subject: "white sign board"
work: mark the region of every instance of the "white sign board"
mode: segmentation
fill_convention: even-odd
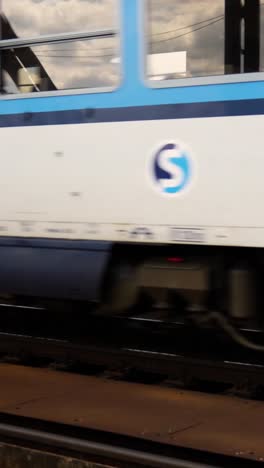
[[[185,74],[187,69],[187,54],[185,50],[180,52],[173,52],[153,54],[148,55],[148,73],[153,77],[157,76],[161,76],[175,74]]]

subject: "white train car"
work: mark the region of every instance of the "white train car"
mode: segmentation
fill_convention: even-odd
[[[0,131],[1,151],[0,196],[0,293],[15,296],[97,301],[110,310],[124,310],[135,305],[142,290],[146,290],[154,298],[154,290],[172,291],[176,314],[179,297],[183,299],[187,310],[215,310],[236,319],[258,318],[263,300],[261,282],[263,271],[264,219],[262,204],[264,197],[263,171],[264,79],[264,7],[259,0],[96,0],[42,0],[1,0],[2,35],[0,43],[1,63]]]

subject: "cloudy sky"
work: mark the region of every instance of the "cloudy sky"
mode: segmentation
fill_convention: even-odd
[[[215,75],[224,73],[224,10],[225,0],[148,0],[148,13],[149,53],[156,53],[185,51],[187,56],[187,76]],[[28,37],[72,31],[80,31],[118,27],[118,0],[1,0],[4,12],[19,37]],[[119,38],[87,41],[79,41],[66,44],[46,45],[33,48],[34,52],[39,58],[58,89],[81,87],[112,86],[118,84],[119,76],[119,66],[112,63],[114,57],[119,54]],[[264,27],[264,9],[262,5],[262,23]]]

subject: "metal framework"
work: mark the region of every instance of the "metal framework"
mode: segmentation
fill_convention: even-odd
[[[55,91],[56,87],[35,53],[33,52],[32,47],[48,44],[54,44],[71,42],[83,40],[90,40],[116,37],[117,32],[112,29],[97,30],[91,31],[70,32],[48,35],[44,35],[36,37],[22,38],[18,38],[6,16],[1,14],[1,34],[4,39],[0,40],[0,60],[1,64],[0,77],[2,94],[4,93],[3,84],[3,76],[2,78],[3,69],[7,70],[14,83],[18,83],[18,71],[22,68],[28,76],[29,82],[33,87],[33,92],[39,92],[40,90],[37,84],[35,83],[28,70],[31,67],[38,67],[42,81],[41,91]]]
[[[20,38],[5,39],[0,41],[0,50],[6,50],[12,48],[18,48],[34,46],[47,44],[54,43],[70,42],[80,40],[91,40],[96,39],[111,38],[116,36],[117,32],[111,29],[107,29],[105,30],[97,30],[89,32],[85,31],[76,33],[62,33],[22,39]]]

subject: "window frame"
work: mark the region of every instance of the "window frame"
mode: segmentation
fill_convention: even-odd
[[[212,75],[197,77],[170,79],[157,81],[151,80],[148,74],[148,66],[147,61],[149,46],[149,0],[142,0],[141,6],[139,9],[139,16],[140,32],[142,48],[141,68],[143,81],[146,87],[153,89],[176,88],[190,87],[207,85],[230,84],[252,82],[259,82],[264,81],[264,71],[249,73],[243,73],[216,75]],[[143,33],[147,30],[147,34]]]
[[[123,66],[122,41],[123,34],[122,25],[121,4],[122,0],[116,0],[117,4],[117,18],[116,29],[100,29],[89,31],[56,33],[48,35],[41,35],[37,37],[20,38],[12,39],[0,39],[0,53],[5,50],[24,48],[25,47],[38,46],[50,44],[58,44],[72,42],[76,42],[82,40],[87,40],[102,39],[114,37],[119,37],[119,47],[115,49],[116,51],[116,57],[120,58],[119,68],[118,83],[114,86],[88,87],[57,90],[24,93],[8,94],[0,94],[0,101],[6,100],[24,99],[57,96],[63,96],[89,94],[110,93],[118,90],[121,86],[124,74]],[[1,54],[0,56],[0,68],[1,66]]]

